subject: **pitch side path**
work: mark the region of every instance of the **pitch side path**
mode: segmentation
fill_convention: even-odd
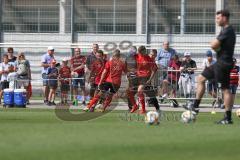
[[[42,100],[31,100],[30,103],[32,104],[28,105],[27,104],[27,108],[46,109],[55,109],[56,106],[48,106],[44,104],[43,104]],[[109,108],[115,107],[112,109],[117,110],[128,110],[127,103],[125,102],[112,102],[111,107]],[[174,108],[172,107],[168,104],[160,104],[160,109],[163,111],[184,111],[186,110],[182,107]],[[211,104],[201,104],[200,108],[200,112],[211,112],[213,110]],[[78,104],[78,106],[74,106],[72,105],[71,104],[70,109],[83,109],[85,106]],[[215,111],[218,112],[224,112],[224,109],[216,108],[215,107]],[[234,105],[233,111],[234,111],[239,108],[240,108],[240,105]],[[147,107],[147,110],[155,110],[154,107]],[[182,104],[179,105],[182,106]]]

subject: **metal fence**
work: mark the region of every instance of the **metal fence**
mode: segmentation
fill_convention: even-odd
[[[2,0],[2,24],[3,32],[34,33],[56,33],[61,32],[62,27],[65,33],[71,32],[71,25],[73,21],[74,32],[85,33],[97,33],[120,34],[136,34],[138,25],[142,25],[141,34],[146,32],[145,31],[146,14],[149,14],[149,32],[153,34],[177,34],[181,33],[181,27],[185,34],[215,34],[215,28],[214,15],[217,2],[219,0],[204,0],[200,1],[196,0],[149,0],[149,13],[146,13],[145,0],[120,0],[110,0],[106,1],[102,0],[42,0]],[[237,0],[225,0],[224,7],[230,10],[232,15],[231,22],[236,29],[238,34],[240,31],[240,2]],[[139,5],[139,1],[142,1],[142,5]],[[74,12],[70,10],[74,8]],[[141,12],[138,15],[137,12]],[[139,23],[136,21],[142,21]]]

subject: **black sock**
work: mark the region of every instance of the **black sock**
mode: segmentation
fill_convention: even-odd
[[[226,111],[225,116],[226,114],[226,119],[228,120],[232,120],[232,116],[231,118],[232,114],[232,112],[230,111]]]
[[[201,99],[195,99],[194,102],[194,106],[195,108],[199,108],[199,105],[201,101]]]

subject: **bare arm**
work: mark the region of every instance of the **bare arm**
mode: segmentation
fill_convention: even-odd
[[[44,68],[50,67],[50,64],[42,63],[41,62],[41,67],[46,67]]]
[[[212,49],[215,51],[218,51],[220,48],[221,43],[218,39],[214,39],[210,44]]]
[[[102,83],[105,78],[107,74],[107,70],[105,69],[104,69],[102,74],[101,77],[99,84],[103,84]]]

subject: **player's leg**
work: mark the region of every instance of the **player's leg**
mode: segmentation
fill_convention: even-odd
[[[48,82],[48,78],[46,74],[44,74],[46,73],[42,74],[43,84],[43,86],[42,91],[43,89],[44,103],[47,104],[48,103],[49,89]]]
[[[109,83],[109,88],[110,90],[107,94],[105,100],[103,104],[103,113],[105,110],[110,104],[112,100],[114,94],[116,94],[120,87],[120,86],[115,85],[111,83]]]
[[[215,71],[214,68],[216,68],[216,64],[213,65],[207,68],[205,68],[203,72],[198,76],[197,80],[197,84],[196,99],[194,100],[193,107],[192,109],[197,112],[199,111],[198,109],[205,91],[205,83],[207,80],[208,79],[212,79],[216,78],[214,77],[215,73],[214,75]]]
[[[78,92],[78,87],[79,79],[73,79],[72,82],[73,96],[73,105],[75,105],[75,102],[77,98]]]
[[[54,86],[52,89],[52,98],[51,103],[52,105],[56,105],[55,101],[54,103],[55,99],[55,98],[57,86]]]
[[[99,100],[109,88],[110,87],[106,84],[108,83],[104,83],[99,86],[100,90],[98,93],[99,94],[97,94],[92,98],[87,106],[87,107],[84,108],[84,111],[87,111],[96,105]]]
[[[85,100],[86,94],[85,85],[85,81],[84,76],[80,76],[82,77],[78,77],[82,79],[79,79],[81,91],[82,91],[82,95],[83,99],[82,104],[85,105],[86,104]]]
[[[215,75],[216,75],[217,82],[221,83],[221,87],[222,89],[224,102],[225,110],[225,114],[223,119],[216,123],[221,124],[232,124],[232,107],[234,102],[233,100],[233,96],[231,92],[230,91],[230,72],[232,68],[232,66],[231,65],[227,65],[219,64],[217,68],[216,66],[216,71]]]
[[[51,86],[50,88],[48,98],[48,103],[46,104],[50,106],[51,105],[52,95],[53,90]]]
[[[140,85],[138,88],[138,95],[139,101],[141,105],[142,108],[140,113],[142,114],[146,113],[145,104],[144,87],[145,89],[144,85]]]

